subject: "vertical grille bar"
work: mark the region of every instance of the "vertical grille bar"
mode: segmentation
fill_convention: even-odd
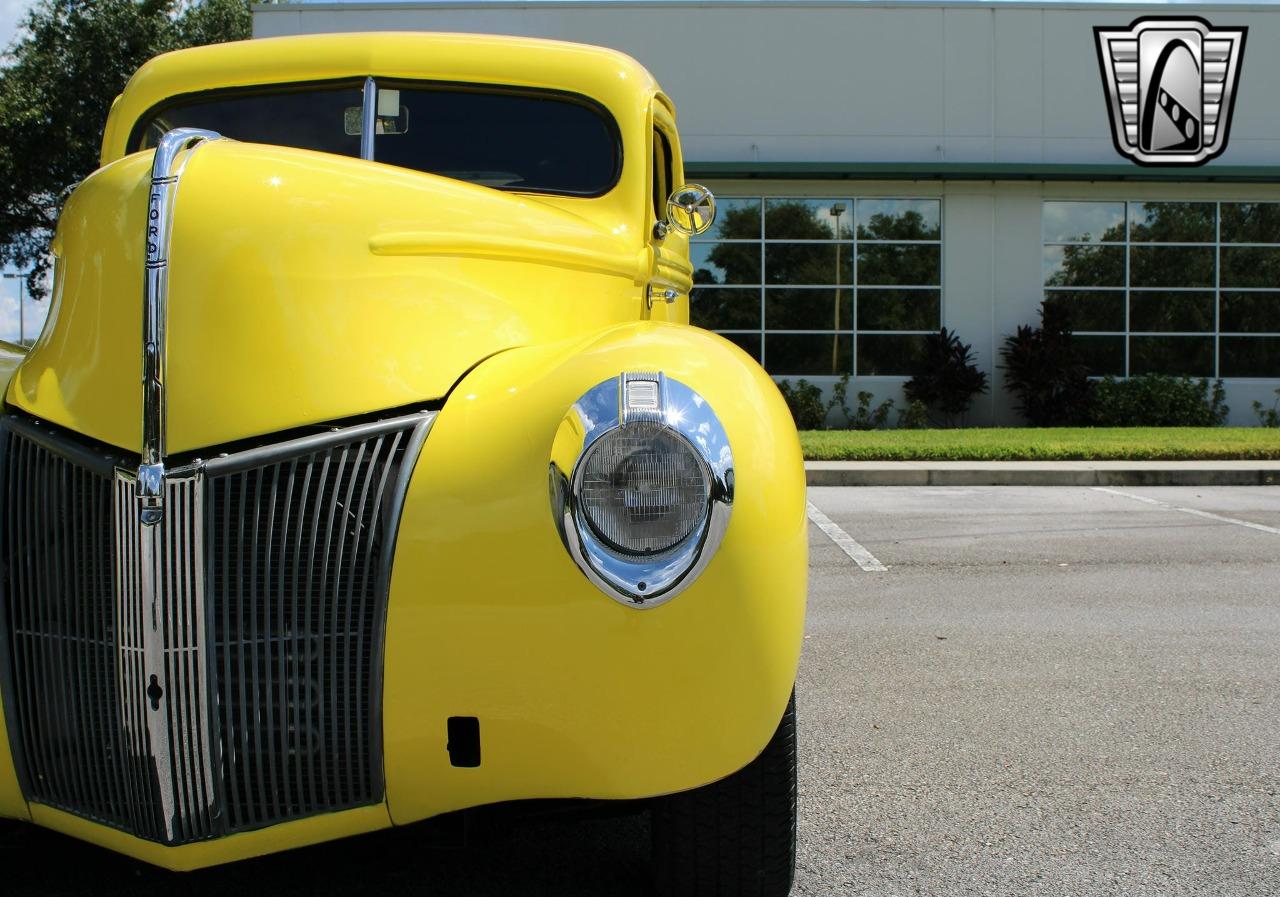
[[[337,757],[335,741],[341,726],[338,716],[334,669],[341,651],[339,641],[342,635],[337,624],[339,600],[325,600],[318,603],[316,624],[319,628],[319,650],[316,664],[318,684],[315,703],[317,710],[316,731],[318,736],[312,759],[320,758],[328,745],[330,757]],[[338,451],[337,465],[331,481],[323,545],[319,594],[323,596],[337,598],[330,579],[330,562],[334,539],[334,523],[339,509],[343,482],[351,473],[348,463],[349,445],[343,445]],[[335,801],[344,804],[351,800],[335,775],[334,763],[319,762],[319,782],[322,793],[330,794]]]
[[[331,431],[228,456],[168,474],[163,481],[163,514],[154,525],[140,522],[136,475],[124,463],[19,415],[0,416],[0,659],[7,661],[0,670],[26,797],[161,843],[183,843],[378,801],[382,793],[379,671],[392,545],[407,477],[434,415],[417,414]]]
[[[159,803],[154,771],[156,760],[152,752],[152,739],[146,716],[145,613],[139,525],[136,510],[136,483],[118,475],[114,481],[115,554],[118,564],[115,600],[119,631],[116,649],[119,655],[117,679],[118,689],[119,727],[125,747],[121,760],[132,794],[131,829],[147,836],[159,840],[164,830],[163,809]]]
[[[282,754],[289,760],[295,786],[294,797],[290,805],[293,812],[300,813],[306,805],[306,779],[304,767],[300,761],[303,726],[302,678],[305,669],[302,659],[303,630],[300,611],[305,602],[301,583],[304,573],[298,569],[297,559],[303,556],[303,547],[306,543],[307,523],[306,509],[313,500],[310,492],[314,469],[313,457],[299,459],[304,468],[303,485],[297,510],[297,533],[291,558],[293,562],[289,579],[290,628],[280,635],[288,645],[290,724],[283,732]]]
[[[362,663],[356,667],[355,697],[359,715],[373,714],[367,699],[366,678],[372,688],[372,677],[377,673],[373,662],[372,641],[380,633],[370,632],[368,645],[363,633],[357,638],[357,653],[362,659],[368,654],[372,659],[367,665]],[[388,493],[389,479],[393,471],[392,463],[379,464],[376,474],[378,482],[369,519],[376,521],[383,519],[382,504]],[[360,573],[359,614],[366,614],[365,603],[366,596],[378,594],[380,586],[374,563],[364,564]],[[405,450],[403,432],[391,433],[391,444],[387,458],[392,459]],[[362,787],[370,787],[381,772],[360,769]],[[381,720],[373,717],[373,727],[376,738]]]
[[[306,781],[309,806],[319,805],[317,794],[319,773],[315,761],[318,740],[315,736],[313,710],[319,698],[319,684],[315,663],[313,616],[321,611],[323,602],[312,599],[316,594],[316,575],[317,547],[325,494],[329,484],[330,452],[324,452],[320,466],[316,499],[312,513],[308,555],[295,560],[306,566],[306,583],[303,597],[303,628],[302,632],[304,668],[298,682],[305,688],[301,696],[304,720]]]
[[[290,709],[290,665],[289,658],[292,648],[285,635],[288,630],[286,575],[291,565],[288,551],[292,506],[298,463],[297,458],[289,460],[287,479],[281,513],[278,547],[267,546],[277,554],[276,575],[274,588],[275,602],[275,623],[280,634],[280,648],[277,652],[274,668],[278,679],[275,690],[279,702],[273,720],[277,730],[280,747],[278,751],[282,758],[280,774],[280,795],[277,805],[277,813],[282,817],[292,814],[298,800],[293,777],[283,759],[288,742],[288,733],[291,722]],[[268,578],[264,583],[270,589],[272,580]]]
[[[278,482],[281,475],[281,466],[277,465],[269,470],[270,490],[265,502],[265,527],[260,531],[255,516],[254,543],[254,581],[261,582],[263,596],[270,595],[272,552],[269,538],[274,530]],[[261,671],[259,714],[262,719],[274,720],[274,689],[271,685],[271,674],[274,668],[270,650],[262,652],[261,666],[255,658],[255,669]],[[282,812],[280,784],[277,767],[277,752],[272,744],[267,756],[269,801],[263,804],[263,811],[271,818],[280,818]],[[273,601],[263,601],[259,610],[262,615],[263,632],[270,632]],[[265,474],[259,470],[259,494],[262,495],[262,484]],[[262,565],[262,577],[259,581],[257,567],[260,560]],[[260,544],[265,536],[267,544]]]
[[[171,840],[190,841],[216,834],[212,818],[213,772],[207,754],[209,718],[203,674],[206,646],[205,597],[203,576],[192,574],[192,565],[201,563],[204,552],[196,531],[202,519],[203,482],[200,476],[172,477],[166,482],[166,512],[161,523],[151,529],[159,531],[161,565],[155,574],[165,600],[160,603],[164,679],[162,704],[167,708],[167,734],[168,766],[173,780],[170,832]]]
[[[364,520],[371,486],[380,468],[385,467],[381,462],[386,437],[380,437],[372,444],[370,462],[365,468],[355,515],[357,520]],[[363,666],[361,662],[363,642],[357,639],[355,651],[350,652],[347,663],[343,666],[343,692],[349,702],[350,712],[361,716],[360,695],[352,690],[353,680],[359,689],[358,678]],[[354,789],[362,790],[368,787],[367,771],[353,764],[354,754],[351,728],[347,727],[344,748],[347,759],[346,776]],[[344,627],[349,630],[351,626],[353,611],[357,596],[355,589],[358,581],[356,571],[348,571],[346,597],[344,609]],[[349,535],[352,555],[359,550],[359,529],[354,527]],[[393,435],[392,452],[399,439],[399,433]],[[371,519],[377,520],[377,508],[375,503]],[[366,565],[361,580],[366,576],[371,565]],[[360,619],[363,612],[357,612],[356,619]],[[365,592],[363,587],[359,594],[363,596]]]

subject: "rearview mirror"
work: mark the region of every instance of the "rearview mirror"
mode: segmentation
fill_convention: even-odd
[[[716,208],[714,195],[708,188],[697,184],[687,184],[673,192],[667,202],[667,217],[669,226],[685,235],[694,236],[704,233],[710,229],[715,220]]]
[[[375,135],[398,135],[407,133],[409,128],[409,118],[408,109],[399,103],[400,91],[395,89],[379,89],[377,99]],[[358,106],[346,107],[344,114],[344,131],[347,136],[363,136],[363,108]]]

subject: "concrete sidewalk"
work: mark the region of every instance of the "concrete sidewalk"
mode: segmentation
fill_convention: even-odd
[[[1121,461],[1003,462],[962,461],[954,462],[866,462],[810,461],[805,463],[807,484],[811,486],[1187,486],[1280,485],[1280,461]]]

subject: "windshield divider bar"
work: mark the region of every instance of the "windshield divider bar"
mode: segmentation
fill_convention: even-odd
[[[366,77],[363,88],[362,109],[362,121],[360,155],[362,159],[373,161],[374,156],[374,139],[376,127],[377,94],[376,83],[372,77]]]

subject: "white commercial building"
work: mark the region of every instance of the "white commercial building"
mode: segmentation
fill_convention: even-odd
[[[945,325],[970,344],[995,387],[975,404],[969,423],[1017,424],[1010,397],[1000,387],[999,346],[1020,325],[1034,323],[1044,299],[1067,305],[1095,372],[1119,375],[1153,372],[1224,378],[1233,424],[1257,423],[1250,405],[1280,387],[1280,102],[1280,6],[1268,4],[945,2],[594,0],[513,2],[288,3],[254,7],[254,36],[369,30],[430,30],[528,35],[605,45],[630,53],[654,73],[677,104],[688,178],[712,186],[723,209],[716,230],[695,245],[694,322],[726,334],[757,356],[776,377],[829,384],[848,371],[854,387],[897,399],[922,335]],[[1200,167],[1145,166],[1119,153],[1094,28],[1124,28],[1150,14],[1204,19],[1215,29],[1248,28],[1240,62],[1228,63],[1225,43],[1208,35],[1189,52],[1204,73],[1198,98],[1172,85],[1157,92],[1163,113],[1207,146],[1227,136],[1226,150]],[[1132,81],[1138,64],[1120,48],[1113,64]],[[1238,74],[1233,116],[1222,92]],[[1137,105],[1121,85],[1116,102]]]

